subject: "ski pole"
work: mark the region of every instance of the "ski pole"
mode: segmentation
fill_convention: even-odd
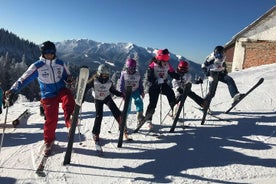
[[[183,115],[182,114],[183,118],[183,122],[182,120],[183,124],[183,129],[185,129],[185,123],[184,125],[185,120],[184,122],[185,114],[185,110],[183,105],[182,109]]]
[[[9,104],[9,100],[7,100],[9,99],[5,100],[6,110],[4,122],[3,129],[2,137],[1,138],[0,148],[0,152],[1,154],[1,149],[3,144],[4,136],[6,127],[7,119]]]
[[[162,118],[161,125],[162,125],[166,118],[170,113],[172,110],[171,108],[166,114],[163,119]]]
[[[160,119],[159,117],[160,121],[160,126],[162,122],[162,92],[161,90],[160,97]],[[162,88],[161,87],[161,89],[162,89]]]
[[[109,133],[111,133],[111,129],[112,129],[115,122],[115,117],[113,121],[113,122],[108,132]],[[119,109],[120,109],[123,101],[123,99],[122,99],[119,105]]]

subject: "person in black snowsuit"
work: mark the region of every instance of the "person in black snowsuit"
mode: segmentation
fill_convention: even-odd
[[[103,105],[106,104],[119,124],[121,123],[121,112],[114,102],[111,96],[111,94],[113,94],[120,97],[124,97],[123,93],[116,90],[112,82],[109,78],[109,69],[106,64],[101,64],[98,68],[97,73],[90,78],[87,83],[86,89],[85,90],[85,94],[91,87],[93,93],[96,112],[96,117],[94,122],[93,131],[92,129],[93,138],[96,143],[99,142],[99,137],[103,115]],[[127,136],[125,131],[125,135],[127,138]]]
[[[208,76],[210,82],[210,86],[209,89],[211,88],[212,84],[214,71],[217,72],[219,72],[218,80],[222,82],[227,84],[229,91],[230,94],[233,99],[233,103],[234,102],[240,98],[243,94],[240,93],[232,77],[228,75],[228,72],[226,66],[224,52],[224,47],[222,46],[216,46],[213,52],[207,57],[205,61],[202,65],[201,67],[206,76]],[[209,92],[206,96],[207,98],[207,95],[210,95]],[[213,96],[212,97],[216,94],[214,92]]]
[[[172,80],[172,86],[176,96],[176,98],[180,100],[182,94],[183,94],[185,86],[189,83],[192,84],[192,76],[189,72],[189,66],[188,62],[184,60],[180,60],[178,64],[177,70],[176,70],[179,75],[180,75],[180,79],[179,80],[175,79]],[[197,103],[200,107],[204,107],[205,104],[205,100],[201,97],[191,90],[190,91],[188,95],[191,99]],[[197,84],[199,84],[203,82],[201,78],[197,80],[194,82]],[[178,110],[174,110],[174,113],[178,112],[176,111]]]
[[[180,75],[175,72],[174,68],[170,65],[169,61],[170,57],[168,49],[163,49],[165,50],[158,50],[155,57],[153,58],[152,59],[148,67],[146,75],[146,84],[145,89],[148,89],[149,97],[149,104],[146,111],[145,117],[151,115],[147,122],[150,130],[151,131],[153,127],[152,120],[152,115],[154,114],[155,110],[158,100],[159,94],[161,94],[166,95],[167,99],[172,110],[175,104],[176,104],[176,100],[175,95],[172,89],[168,84],[168,78],[169,76],[176,79],[179,79]]]

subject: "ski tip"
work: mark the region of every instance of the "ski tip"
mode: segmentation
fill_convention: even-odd
[[[131,138],[126,139],[127,142],[130,142],[135,141]]]
[[[37,170],[36,173],[39,177],[46,177],[46,173],[43,171]]]

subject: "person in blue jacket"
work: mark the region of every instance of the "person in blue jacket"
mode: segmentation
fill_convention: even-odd
[[[41,52],[41,56],[38,61],[32,64],[22,76],[12,85],[10,89],[5,92],[5,97],[11,102],[15,94],[19,93],[23,88],[36,79],[37,79],[40,87],[41,95],[41,102],[43,106],[45,116],[44,131],[44,147],[45,145],[44,154],[46,155],[50,154],[51,148],[54,142],[55,138],[55,132],[57,127],[59,108],[59,103],[62,103],[62,108],[64,112],[65,125],[69,130],[71,126],[71,116],[74,110],[75,102],[74,97],[71,90],[66,87],[66,83],[74,81],[67,67],[63,61],[57,58],[56,53],[56,49],[55,44],[50,41],[47,41],[42,44],[40,48]],[[12,103],[8,104],[12,105]]]

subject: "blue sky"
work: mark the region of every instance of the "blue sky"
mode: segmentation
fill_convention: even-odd
[[[21,38],[40,44],[44,41],[49,40],[56,42],[71,39],[80,39],[85,38],[100,42],[114,43],[123,42],[130,42],[143,47],[151,47],[160,49],[167,48],[174,54],[179,54],[195,62],[202,63],[207,55],[211,52],[216,45],[223,45],[229,41],[233,36],[261,16],[276,4],[276,0],[74,0],[47,0],[42,1],[38,0],[0,0],[0,28],[3,28],[15,34]]]

